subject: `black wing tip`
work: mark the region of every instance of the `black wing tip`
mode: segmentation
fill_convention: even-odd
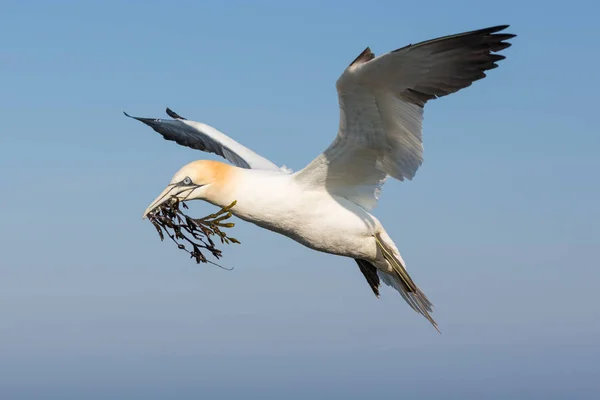
[[[145,121],[160,121],[160,119],[154,118],[148,118],[136,117],[131,115],[124,111],[123,110],[123,114],[128,117],[131,118],[144,122]],[[186,119],[180,116],[169,108],[166,108],[166,113],[171,117],[175,119],[177,119],[186,120]]]
[[[138,120],[138,121],[151,120],[151,118],[136,117],[131,115],[124,111],[123,110],[123,114],[128,117],[134,119]]]
[[[352,66],[356,64],[361,64],[369,61],[375,58],[375,56],[370,49],[370,47],[366,47],[348,66]]]
[[[489,33],[493,33],[501,31],[506,29],[510,27],[510,25],[508,24],[502,24],[504,25],[500,25],[492,26],[487,28],[481,29],[484,31],[489,31]]]
[[[500,46],[495,46],[498,48],[491,51],[499,51],[511,46],[511,44],[503,41],[516,37],[516,34],[504,33],[498,33],[510,27],[509,23],[502,25],[498,25],[485,28],[468,31],[460,33],[437,37],[437,38],[424,41],[414,44],[410,44],[392,51],[391,53],[399,52],[411,48],[430,44],[436,42],[441,42],[450,39],[470,38],[477,37],[485,38],[488,40],[492,37]]]
[[[360,270],[363,274],[375,296],[380,299],[380,294],[379,290],[380,284],[380,280],[378,275],[377,270],[372,264],[364,260],[360,259],[354,259],[358,265]]]
[[[512,43],[506,41],[518,36],[515,34],[501,32],[510,27],[510,24],[504,24],[457,34],[447,36],[432,40],[431,42],[437,41],[441,42],[447,39],[465,40],[465,44],[475,47],[482,46],[483,49],[487,50],[488,54],[497,53],[512,46]],[[501,59],[496,59],[493,61],[499,61],[505,58],[503,55]],[[493,55],[493,57],[498,57],[498,55]]]
[[[507,33],[498,33],[510,27],[507,23],[506,25],[500,25],[482,29],[471,32],[477,34],[482,34],[486,36],[490,36],[507,46],[498,50],[502,50],[511,46],[511,43],[505,43],[504,41],[517,37],[517,34]]]
[[[168,107],[166,109],[166,113],[172,118],[177,119],[186,120],[186,118],[182,117],[175,112],[173,111]]]
[[[146,118],[138,117],[133,116],[124,111],[123,110],[123,114],[127,117],[143,122],[147,121],[145,120],[150,120],[150,118]]]
[[[149,118],[137,117],[130,115],[124,111],[123,110],[123,114],[128,117],[134,119],[154,128],[156,124],[161,122],[161,120],[156,118]]]
[[[474,31],[468,32],[465,33],[467,34],[471,33],[488,34],[496,34],[493,36],[505,36],[507,40],[508,39],[518,36],[516,34],[506,33],[498,33],[510,27],[509,23],[503,25],[491,26],[491,27],[480,29]]]

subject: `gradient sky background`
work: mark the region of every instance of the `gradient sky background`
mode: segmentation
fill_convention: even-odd
[[[0,139],[0,238],[0,399],[58,398],[62,399],[257,398],[429,398],[589,398],[600,389],[600,306],[598,256],[600,248],[600,141],[597,121],[599,6],[591,1],[552,2],[504,1],[498,4],[478,1],[410,2],[244,2],[1,2],[0,107],[3,123]],[[122,110],[138,116],[163,117],[166,105],[187,118],[209,123],[277,163],[300,169],[332,141],[339,123],[335,81],[349,62],[368,45],[377,54],[433,37],[507,23],[517,35],[499,68],[468,89],[428,104],[424,120],[425,162],[413,182],[388,182],[376,213],[398,245],[415,279],[433,302],[443,336],[407,306],[398,294],[386,286],[377,301],[352,260],[316,253],[290,240],[240,221],[234,230],[242,245],[224,248],[224,265],[237,267],[231,272],[193,263],[170,242],[161,243],[152,226],[140,214],[182,165],[195,159],[214,157],[167,142],[150,129],[123,116]],[[215,209],[201,202],[192,208],[199,217]]]

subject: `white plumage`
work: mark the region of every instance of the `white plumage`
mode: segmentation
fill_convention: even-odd
[[[348,66],[337,81],[340,110],[340,121],[338,133],[332,144],[303,169],[295,173],[280,167],[206,124],[187,120],[167,109],[173,120],[136,118],[160,133],[167,139],[192,148],[217,154],[230,161],[233,165],[212,161],[196,161],[185,166],[177,172],[168,186],[146,210],[145,215],[173,196],[184,200],[201,199],[219,206],[225,206],[236,200],[237,204],[232,211],[236,216],[269,230],[285,235],[310,248],[318,251],[353,258],[375,294],[379,296],[380,280],[396,289],[413,309],[425,316],[437,329],[437,325],[430,315],[432,305],[410,277],[398,249],[379,221],[369,212],[377,203],[382,186],[388,176],[399,180],[412,179],[423,161],[422,132],[423,109],[427,101],[455,92],[486,76],[485,71],[495,68],[504,57],[494,53],[511,46],[506,41],[516,35],[499,33],[508,26],[498,26],[435,39],[407,46],[376,58],[368,47]]]

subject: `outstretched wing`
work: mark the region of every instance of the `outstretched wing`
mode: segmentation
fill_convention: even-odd
[[[496,63],[506,57],[494,53],[511,46],[506,40],[513,38],[513,34],[497,33],[509,27],[504,25],[439,38],[404,47],[378,57],[367,48],[352,62],[339,78],[336,85],[340,104],[340,123],[338,135],[328,149],[295,174],[295,179],[309,186],[325,187],[329,192],[344,197],[369,210],[376,205],[382,184],[388,175],[399,180],[412,179],[423,160],[422,131],[423,110],[427,101],[453,93],[486,76],[485,71],[496,68]]]
[[[159,133],[167,140],[174,141],[180,145],[207,152],[216,154],[226,159],[233,164],[239,167],[250,169],[258,169],[280,171],[284,171],[267,159],[257,154],[211,126],[198,122],[187,120],[171,110],[167,107],[166,113],[174,119],[172,120],[167,120],[148,118],[133,117],[126,113],[123,113],[128,117],[133,118],[149,126]]]

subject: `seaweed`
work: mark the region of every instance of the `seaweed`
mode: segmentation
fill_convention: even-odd
[[[161,241],[165,240],[165,234],[175,243],[180,250],[184,250],[198,263],[211,263],[224,269],[228,269],[208,260],[201,249],[207,250],[218,260],[222,255],[222,251],[216,247],[213,237],[217,237],[222,244],[240,243],[237,239],[228,236],[221,228],[232,228],[234,223],[226,221],[232,216],[231,209],[235,206],[236,201],[216,212],[201,218],[193,218],[187,215],[181,210],[180,205],[185,209],[189,209],[185,203],[174,197],[172,199],[164,203],[148,214],[148,218],[159,234]],[[190,250],[187,246],[191,246]]]

